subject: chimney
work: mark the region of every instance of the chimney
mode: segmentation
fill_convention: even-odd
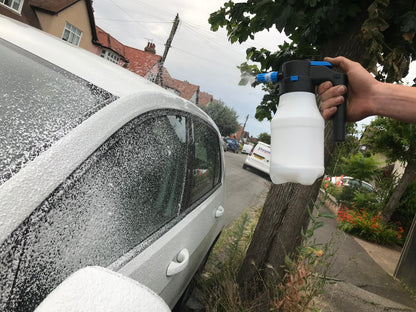
[[[155,44],[150,42],[148,42],[146,47],[145,47],[144,51],[147,52],[154,54],[156,54],[155,48]]]

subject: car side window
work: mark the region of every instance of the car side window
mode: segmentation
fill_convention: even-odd
[[[187,117],[173,113],[160,115],[154,113],[133,120],[117,132],[105,143],[83,164],[43,203],[34,212],[0,247],[0,311],[32,311],[44,298],[50,292],[70,274],[80,268],[90,265],[108,266],[131,250],[174,218],[179,215],[183,201],[183,194],[188,158],[188,144]]]
[[[204,123],[200,121],[194,121],[193,126],[193,136],[195,149],[194,158],[192,162],[192,180],[190,200],[191,205],[202,198],[217,186],[221,180],[221,170],[220,153],[219,138],[216,132]]]

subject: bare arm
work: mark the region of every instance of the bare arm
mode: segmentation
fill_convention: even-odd
[[[347,112],[347,119],[350,121],[357,121],[369,116],[376,115],[384,116],[411,123],[416,123],[416,88],[400,85],[379,82],[372,77],[360,64],[343,57],[325,58],[325,60],[338,67],[348,75]],[[321,108],[322,114],[325,119],[330,119],[336,111],[336,106],[342,103],[344,100],[343,96],[347,89],[345,86],[335,86],[334,88],[330,82],[325,82],[320,85],[318,89],[321,99]]]

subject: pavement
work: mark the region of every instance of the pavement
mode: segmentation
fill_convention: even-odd
[[[315,307],[324,312],[329,312],[404,311],[416,311],[416,299],[393,275],[400,256],[401,247],[387,247],[374,244],[365,241],[344,233],[336,229],[337,221],[333,219],[325,219],[323,227],[315,231],[315,237],[318,243],[327,243],[331,240],[331,248],[335,252],[332,260],[332,264],[327,274],[329,281],[325,287],[324,292],[315,302]],[[337,213],[325,206],[320,211],[324,213]]]

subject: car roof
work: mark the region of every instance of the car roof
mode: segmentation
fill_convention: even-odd
[[[260,141],[256,144],[259,145],[263,145],[269,147],[270,147],[272,146],[268,144]]]
[[[19,22],[10,18],[0,15],[0,37],[5,40],[14,44],[56,65],[65,70],[74,74],[119,97],[128,95],[136,92],[145,87],[147,89],[162,92],[169,92],[160,87],[155,84],[124,68],[88,51],[28,25]],[[113,75],[107,75],[110,71]]]
[[[182,110],[198,116],[210,124],[215,129],[220,137],[219,130],[211,118],[194,104],[154,84],[135,74],[92,53],[82,49],[32,27],[9,18],[0,15],[0,38],[9,42],[105,90],[119,98],[92,115],[38,156],[0,186],[0,243],[52,192],[90,155],[114,133],[122,126],[140,114],[157,109],[167,109]]]

